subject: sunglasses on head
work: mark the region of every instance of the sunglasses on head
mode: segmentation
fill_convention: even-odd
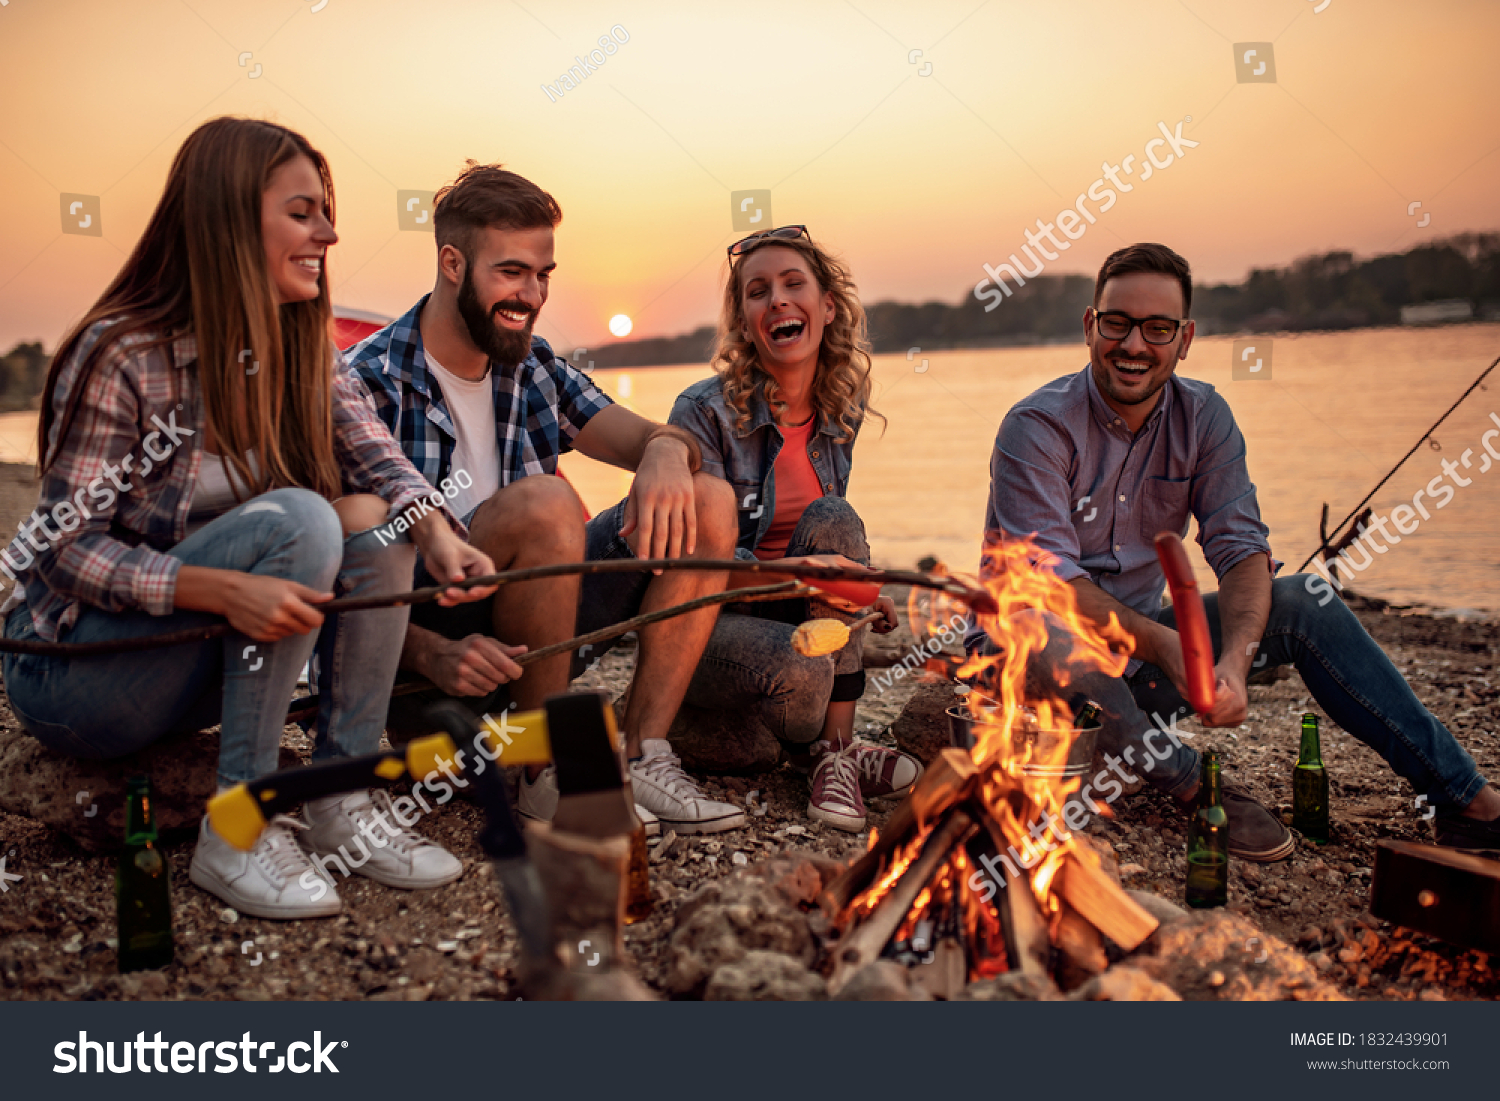
[[[805,225],[792,225],[778,228],[751,235],[736,242],[728,247],[727,254],[730,259],[740,256],[762,244],[773,243],[778,240],[801,239],[811,240]]]

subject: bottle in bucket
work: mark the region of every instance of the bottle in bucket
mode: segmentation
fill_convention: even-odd
[[[1307,712],[1303,717],[1300,749],[1293,776],[1294,808],[1292,826],[1309,841],[1324,845],[1329,839],[1329,786],[1327,772],[1322,764],[1317,715]]]
[[[1222,907],[1227,904],[1229,826],[1226,812],[1222,804],[1219,757],[1216,750],[1210,749],[1203,754],[1196,809],[1189,825],[1187,844],[1187,875],[1185,898],[1187,905],[1194,908]]]

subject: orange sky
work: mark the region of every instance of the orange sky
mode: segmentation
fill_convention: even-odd
[[[1200,278],[1227,279],[1313,251],[1348,247],[1361,254],[1404,249],[1443,232],[1500,228],[1500,65],[1500,5],[1481,0],[1413,4],[1391,0],[1079,0],[1067,3],[877,0],[748,4],[341,0],[8,0],[0,15],[0,350],[23,338],[53,343],[104,287],[146,222],[176,147],[199,122],[226,112],[273,119],[301,130],[330,157],[338,193],[340,242],[330,260],[336,302],[396,314],[432,285],[433,237],[397,229],[397,190],[436,190],[470,158],[503,162],[552,191],[564,209],[553,292],[538,329],[563,349],[605,342],[611,314],[631,315],[637,336],[679,333],[714,318],[724,247],[738,236],[730,221],[730,192],[770,188],[774,223],[804,222],[849,259],[865,299],[955,300],[1024,240],[1023,230],[1067,207],[1111,165],[1136,155],[1135,184],[1047,269],[1092,272],[1106,253],[1132,240],[1161,239],[1188,256]],[[542,90],[615,27],[629,39],[557,103]],[[1140,179],[1146,142],[1190,115],[1182,134],[1200,144],[1148,180]],[[1273,42],[1275,83],[1238,83],[1235,43]],[[62,193],[99,197],[101,236],[62,234]]]

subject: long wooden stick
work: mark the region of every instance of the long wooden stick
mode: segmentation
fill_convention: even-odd
[[[645,613],[620,622],[516,657],[515,662],[523,667],[556,654],[622,635],[630,631],[707,606],[734,602],[749,603],[799,598],[811,595],[812,590],[791,581],[774,585],[744,588],[712,594],[649,613]],[[318,712],[320,695],[315,694],[294,700],[287,714],[288,724]],[[396,683],[389,692],[392,697],[414,694],[434,688],[430,681],[420,679]]]
[[[386,596],[335,599],[317,607],[324,615],[431,602],[449,590],[505,585],[559,576],[661,570],[729,571],[786,574],[805,580],[840,580],[879,584],[905,584],[945,592],[968,603],[980,613],[993,614],[997,608],[993,597],[984,589],[976,589],[953,577],[935,577],[914,571],[853,569],[848,567],[798,565],[732,560],[667,559],[620,559],[577,563],[562,563],[513,570]],[[152,635],[90,643],[49,642],[38,639],[22,640],[0,639],[0,652],[73,657],[95,656],[206,641],[233,633],[229,623],[215,623],[199,627]]]
[[[812,594],[812,590],[791,581],[771,585],[742,588],[707,595],[656,611],[642,614],[573,638],[528,652],[514,659],[518,665],[525,666],[566,651],[572,651],[585,645],[613,638],[663,620],[685,614],[703,607],[727,603],[748,603],[800,598]]]

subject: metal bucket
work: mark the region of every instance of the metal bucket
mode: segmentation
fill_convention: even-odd
[[[1040,742],[1032,756],[1055,756],[1058,739],[1068,739],[1071,743],[1063,766],[1024,765],[1021,770],[1031,776],[1061,779],[1084,777],[1092,770],[1100,724],[1094,721],[1081,728],[1039,730],[1033,726],[1016,731],[1016,753],[1025,753],[1027,740]],[[976,720],[966,705],[961,704],[946,709],[952,745],[971,751],[977,739],[975,728],[987,725],[981,720]]]

